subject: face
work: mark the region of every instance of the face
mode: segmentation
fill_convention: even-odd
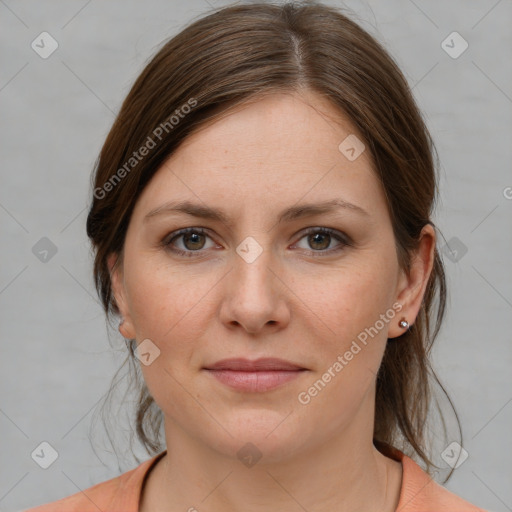
[[[122,335],[144,343],[145,362],[140,364],[149,391],[164,414],[168,447],[173,432],[183,432],[216,451],[232,455],[250,441],[269,459],[281,457],[293,450],[307,450],[337,436],[372,436],[375,380],[388,338],[397,337],[405,331],[397,324],[404,315],[412,325],[420,305],[431,264],[434,235],[424,237],[419,262],[407,277],[400,270],[384,192],[374,172],[369,150],[356,157],[361,146],[354,146],[354,135],[363,141],[349,121],[324,100],[314,95],[275,94],[243,107],[190,136],[156,173],[137,201],[126,236],[123,259],[112,274],[114,294],[123,319]],[[297,365],[302,371],[253,373],[258,385],[239,381],[239,388],[228,384],[219,377],[240,379],[240,373],[207,371],[218,361],[230,358],[279,358]],[[184,211],[172,209],[184,201],[190,203]],[[325,208],[304,208],[323,203]]]

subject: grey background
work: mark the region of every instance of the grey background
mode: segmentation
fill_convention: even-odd
[[[161,42],[210,8],[227,2],[187,1],[4,1],[0,1],[1,74],[0,81],[1,131],[1,165],[0,212],[2,251],[0,270],[1,393],[0,398],[0,511],[11,511],[55,500],[127,471],[137,464],[128,453],[127,432],[115,432],[126,455],[118,461],[97,429],[94,451],[88,437],[92,417],[124,355],[122,339],[114,334],[109,343],[105,321],[93,288],[90,250],[85,231],[86,210],[90,200],[90,174],[101,145],[132,82]],[[445,486],[476,504],[497,512],[512,510],[512,371],[511,325],[512,311],[512,187],[511,158],[512,148],[512,66],[510,60],[512,13],[511,1],[346,1],[356,20],[382,41],[405,72],[436,142],[442,165],[441,200],[434,220],[455,252],[444,251],[451,297],[449,311],[434,354],[437,371],[455,403],[460,417],[468,457]],[[47,470],[40,468],[30,455],[42,441],[50,442],[60,456]],[[48,59],[42,59],[30,46],[41,31],[48,31],[60,46]],[[440,45],[452,31],[458,31],[470,46],[455,60]],[[58,251],[43,263],[32,250],[42,237],[50,239]],[[139,447],[139,458],[148,458]]]

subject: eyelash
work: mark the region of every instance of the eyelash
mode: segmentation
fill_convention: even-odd
[[[307,251],[308,255],[315,257],[321,257],[326,254],[330,255],[338,252],[349,246],[352,246],[352,243],[348,236],[336,230],[322,227],[323,228],[308,228],[303,234],[299,240],[311,234],[315,234],[319,233],[325,235],[329,235],[342,243],[337,248],[328,250]],[[186,251],[172,247],[172,243],[181,236],[191,233],[195,233],[208,236],[210,238],[206,230],[202,228],[192,228],[185,228],[169,235],[162,242],[164,248],[178,255],[186,257],[195,257],[195,253],[199,253],[203,250],[191,251]]]

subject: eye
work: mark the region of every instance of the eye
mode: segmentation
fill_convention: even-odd
[[[203,249],[207,249],[212,247],[205,247],[205,238],[211,238],[207,235],[205,230],[201,228],[186,228],[174,233],[172,233],[170,239],[168,236],[162,243],[165,248],[177,254],[189,257],[194,256],[194,252],[199,252]],[[176,241],[181,239],[182,248],[175,247]]]
[[[306,239],[306,242],[313,251],[309,250],[309,253],[314,256],[322,256],[327,253],[328,254],[342,250],[347,246],[351,245],[350,239],[342,233],[329,228],[315,227],[317,228],[309,228],[301,239]],[[333,248],[327,250],[333,241],[336,240],[340,243]]]
[[[210,249],[214,247],[219,247],[212,241],[209,247],[206,243],[206,239],[212,240],[205,229],[192,227],[183,229],[176,232],[172,233],[162,241],[162,245],[168,250],[178,255],[188,257],[199,256],[203,250]],[[305,239],[310,248],[305,248],[310,256],[322,256],[343,250],[346,247],[352,245],[349,237],[343,233],[329,228],[320,227],[308,228],[299,241]],[[334,240],[339,241],[338,245],[333,248],[329,248]]]

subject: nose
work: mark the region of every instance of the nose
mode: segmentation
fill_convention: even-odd
[[[230,329],[241,327],[248,333],[255,334],[282,329],[288,324],[290,317],[289,307],[286,299],[287,295],[287,288],[282,278],[279,265],[268,248],[263,248],[262,252],[253,260],[244,256],[244,252],[239,248],[239,252],[233,255],[233,267],[225,282],[222,305],[220,311],[221,321]]]

